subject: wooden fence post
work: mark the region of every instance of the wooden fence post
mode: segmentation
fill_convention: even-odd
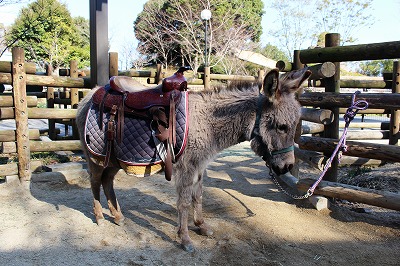
[[[12,50],[12,73],[13,81],[12,81],[15,111],[16,133],[16,138],[18,158],[18,173],[20,181],[29,181],[31,177],[30,164],[30,152],[29,137],[28,116],[27,105],[26,84],[26,80],[24,50],[18,47],[14,47]]]
[[[300,50],[294,50],[293,59],[292,69],[290,70],[296,70],[300,69],[304,67],[304,64],[301,63],[300,58]],[[297,125],[296,130],[295,137],[294,139],[295,143],[299,143],[299,140],[301,136],[302,126],[302,120],[300,119]],[[291,171],[290,170],[291,174],[295,177],[298,177],[299,173],[299,160],[296,156],[295,160],[295,164]],[[298,95],[301,95],[303,92],[303,88],[299,89],[296,97],[298,98]]]
[[[78,88],[72,88],[70,89],[71,109],[77,109],[79,101],[79,93]],[[70,63],[70,74],[71,78],[78,78],[78,62],[75,60],[71,60]],[[78,130],[75,121],[75,119],[73,119],[72,122],[72,135],[74,139],[79,139]]]
[[[323,136],[326,138],[339,139],[339,107],[334,107],[330,109],[333,113],[334,121],[330,124],[324,126],[324,132]],[[335,66],[335,74],[331,77],[325,79],[325,92],[332,92],[340,94],[340,62],[333,62]],[[325,175],[324,180],[336,182],[337,181],[338,167],[338,159],[336,155],[332,162],[331,166]],[[325,39],[325,46],[330,47],[339,46],[340,42],[340,34],[336,33],[329,33],[331,34],[326,34]],[[325,156],[329,157],[332,155],[328,153],[324,153]]]
[[[116,52],[109,52],[109,77],[111,78],[113,76],[118,76],[118,53]]]
[[[204,89],[210,89],[210,67],[205,67],[204,70],[204,82],[203,80],[204,85]]]
[[[54,87],[47,87],[47,108],[54,108],[55,100],[55,98]],[[48,122],[49,130],[48,134],[50,139],[55,140],[57,136],[57,134],[55,126],[55,119],[49,119]],[[47,76],[51,76],[52,74],[52,66],[48,64],[47,66],[46,64],[46,74]]]
[[[400,110],[396,109],[398,110],[392,110],[391,113],[390,121],[389,144],[392,145],[399,145],[400,133]],[[395,61],[393,64],[393,69],[392,88],[392,92],[395,93],[400,93],[400,66],[399,61]]]

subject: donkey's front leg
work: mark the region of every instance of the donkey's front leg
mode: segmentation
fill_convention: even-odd
[[[203,172],[198,175],[198,180],[194,184],[193,189],[193,193],[192,198],[194,210],[194,224],[199,227],[200,231],[200,234],[204,236],[211,236],[213,233],[212,229],[207,225],[204,221],[202,210],[202,193],[203,191],[202,186]]]
[[[189,210],[191,206],[192,202],[193,179],[193,175],[187,174],[183,174],[179,170],[175,172],[175,182],[176,190],[178,194],[178,198],[176,206],[178,210],[178,234],[180,238],[183,249],[189,252],[193,252],[194,250],[192,241],[189,236],[188,224]]]

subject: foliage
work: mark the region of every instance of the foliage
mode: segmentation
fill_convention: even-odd
[[[386,59],[384,60],[371,60],[365,61],[359,64],[359,68],[358,72],[364,75],[371,76],[381,76],[385,72],[392,72],[393,70],[393,64],[394,60],[392,59]]]
[[[80,67],[89,66],[89,22],[82,17],[72,18],[65,4],[61,4],[58,0],[37,0],[21,10],[17,19],[11,27],[10,32],[6,34],[7,47],[19,46],[25,49],[27,59],[35,62],[44,69],[45,65],[49,64],[54,68],[58,68],[67,64],[73,59],[78,60]]]
[[[261,0],[255,0],[213,1],[201,0],[195,3],[188,0],[150,0],[145,4],[144,9],[138,16],[134,24],[135,35],[139,42],[138,50],[144,54],[148,54],[150,58],[155,58],[165,65],[172,64],[182,65],[189,64],[195,72],[205,61],[205,40],[204,36],[205,22],[201,20],[200,14],[203,9],[211,9],[212,17],[208,24],[208,33],[207,49],[210,66],[223,65],[227,57],[233,57],[236,49],[244,49],[249,42],[258,41],[261,35],[261,17],[263,13],[263,4]]]
[[[276,61],[282,60],[287,61],[289,61],[289,59],[285,52],[279,49],[278,47],[271,44],[267,44],[264,48],[261,49],[260,53],[269,58]]]

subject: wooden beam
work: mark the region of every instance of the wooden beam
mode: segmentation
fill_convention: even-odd
[[[324,128],[324,126],[323,124],[315,123],[306,123],[308,124],[303,124],[301,127],[301,134],[314,134],[323,132]]]
[[[18,175],[18,163],[10,163],[8,164],[4,164],[0,165],[0,176]],[[39,171],[42,169],[43,163],[42,161],[38,160],[31,160],[31,164],[30,167],[32,171]]]
[[[346,141],[347,151],[342,152],[345,155],[366,158],[388,161],[389,162],[400,162],[400,146],[395,146],[391,145],[370,143],[355,141]],[[327,152],[327,154],[331,154],[335,148],[339,140],[334,139],[314,137],[301,136],[298,144],[300,149],[315,151]]]
[[[301,119],[304,120],[311,122],[318,123],[325,125],[327,125],[333,122],[333,115],[332,111],[326,109],[306,108],[302,107],[301,110]]]
[[[400,58],[400,41],[395,41],[393,42],[388,42],[365,44],[356,45],[340,46],[301,50],[300,55],[300,59],[303,64],[311,63],[335,62],[356,61],[369,60],[392,59]]]
[[[295,157],[307,163],[311,166],[321,171],[322,171],[325,165],[328,158],[326,157],[322,154],[318,152],[313,151],[303,150],[295,146],[295,151],[294,149]]]
[[[341,88],[363,88],[386,89],[390,89],[392,86],[392,81],[390,80],[365,79],[355,79],[341,78],[339,82]],[[321,80],[313,80],[312,82],[312,86],[315,87],[323,87],[325,86],[325,82],[322,78]]]
[[[0,142],[7,142],[16,141],[16,130],[10,129],[8,130],[0,130]],[[39,129],[29,129],[29,139],[32,140],[36,140],[40,139],[40,133]]]
[[[330,62],[323,62],[325,63],[314,65],[307,68],[313,72],[309,78],[311,80],[316,80],[333,77],[334,76],[336,72],[336,68],[334,63]]]
[[[348,108],[351,104],[353,93],[340,93],[340,94],[332,92],[307,92],[299,95],[299,102],[304,106],[312,106],[324,108],[341,107],[346,107]],[[364,100],[368,102],[369,108],[390,109],[400,109],[400,93],[383,94],[381,93],[362,93],[357,95],[356,100]]]
[[[157,71],[153,69],[151,70],[139,70],[129,69],[131,70],[123,71],[118,71],[118,75],[122,76],[137,77],[144,77],[155,78],[157,74]]]
[[[389,137],[389,131],[387,130],[349,130],[347,133],[347,139],[350,140],[359,140],[378,139],[388,139]]]
[[[66,87],[87,88],[91,88],[90,82],[90,78],[76,78],[64,77],[48,76],[28,74],[26,76],[26,85],[35,85],[53,87]],[[12,85],[12,75],[7,73],[0,73],[0,83]]]
[[[0,72],[11,73],[12,73],[12,62],[4,61],[0,61]],[[36,67],[35,63],[31,63],[25,62],[24,69],[25,67],[25,73],[30,74],[35,74],[36,72]]]
[[[38,152],[59,151],[68,151],[81,150],[81,145],[79,140],[58,140],[56,141],[30,141],[29,143],[30,151],[33,152]],[[1,152],[6,154],[10,153],[14,153],[17,151],[15,142],[2,142],[1,145]]]
[[[75,119],[76,117],[77,110],[75,109],[64,109],[44,108],[28,108],[28,117],[31,119]]]
[[[344,199],[349,201],[363,203],[371,205],[395,210],[400,211],[400,194],[391,192],[381,191],[358,187],[334,182],[321,181],[313,194],[319,195],[323,195],[328,197]],[[311,185],[316,181],[308,178],[306,179],[300,179],[297,183],[297,188],[301,191],[307,191]]]

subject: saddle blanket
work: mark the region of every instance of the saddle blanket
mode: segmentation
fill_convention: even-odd
[[[153,166],[161,164],[162,160],[158,153],[152,134],[152,130],[150,126],[151,122],[150,118],[145,119],[132,116],[125,114],[124,120],[123,135],[122,141],[118,143],[115,136],[113,142],[113,153],[121,165],[128,174],[136,174],[135,172],[131,173],[126,170],[133,166]],[[107,138],[107,123],[110,117],[110,113],[104,110],[103,117],[103,127],[99,126],[100,114],[99,105],[92,102],[90,108],[87,114],[85,126],[85,143],[94,160],[101,164],[104,160],[106,156]],[[176,107],[176,145],[174,148],[175,157],[178,158],[183,152],[186,145],[188,130],[188,91],[183,91],[181,100]],[[162,169],[159,166],[154,169]],[[138,175],[147,175],[142,173]],[[146,172],[149,174],[147,168]]]

